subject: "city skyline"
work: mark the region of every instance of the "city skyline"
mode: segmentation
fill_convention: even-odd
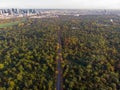
[[[1,0],[0,5],[0,9],[5,8],[34,8],[49,9],[120,9],[120,1],[118,0],[35,0],[37,1],[31,0],[8,0],[10,1],[6,0]]]

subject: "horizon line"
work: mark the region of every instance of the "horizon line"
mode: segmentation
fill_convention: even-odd
[[[8,7],[4,8],[0,8],[1,9],[49,9],[52,10],[50,9],[58,10],[56,9],[61,10],[120,10],[120,9],[114,8],[20,8],[14,7],[6,8]]]

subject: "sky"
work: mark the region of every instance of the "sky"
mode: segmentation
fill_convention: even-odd
[[[33,8],[48,9],[120,9],[120,0],[0,0],[0,8]]]

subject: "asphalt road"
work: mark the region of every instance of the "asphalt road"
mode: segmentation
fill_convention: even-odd
[[[57,66],[57,73],[58,71],[57,76],[57,83],[56,90],[62,90],[62,81],[61,83],[62,79],[62,74],[61,61],[62,58],[61,53],[61,46],[60,48],[61,44],[61,33],[62,32],[58,31],[58,41],[59,47],[57,53],[58,53]]]

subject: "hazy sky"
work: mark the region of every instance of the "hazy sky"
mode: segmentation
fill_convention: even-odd
[[[120,0],[0,0],[0,8],[54,8],[58,9],[56,8],[63,9],[120,9]]]

